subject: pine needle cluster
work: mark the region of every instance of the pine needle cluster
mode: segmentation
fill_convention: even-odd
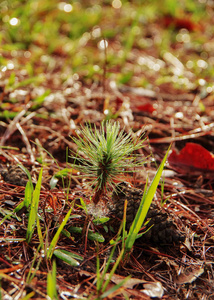
[[[139,140],[139,138],[133,138],[131,132],[127,133],[126,134],[125,129],[121,129],[119,122],[107,121],[101,123],[101,126],[99,130],[95,125],[88,124],[84,127],[82,127],[80,133],[77,138],[72,138],[78,147],[77,155],[75,158],[75,162],[72,166],[85,175],[90,182],[91,186],[94,187],[95,192],[92,200],[96,205],[106,190],[114,189],[116,184],[124,173],[136,171],[139,166],[143,164],[143,158],[133,152],[143,147],[143,140]]]

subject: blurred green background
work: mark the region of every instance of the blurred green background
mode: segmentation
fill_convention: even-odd
[[[152,88],[169,84],[174,88],[181,89],[193,90],[200,86],[208,93],[213,91],[214,60],[213,56],[214,42],[214,16],[212,2],[203,0],[192,0],[182,1],[170,0],[124,1],[120,0],[106,1],[73,1],[41,0],[19,1],[15,0],[5,1],[0,2],[0,32],[1,54],[0,58],[1,82],[7,89],[31,84],[49,86],[46,74],[57,75],[59,83],[62,84],[72,74],[79,77],[87,85],[100,81],[103,73],[104,66],[106,66],[106,77],[118,84],[126,84],[138,87]]]

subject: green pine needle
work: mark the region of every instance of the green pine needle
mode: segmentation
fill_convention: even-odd
[[[77,156],[72,158],[76,161],[72,166],[73,167],[85,175],[95,189],[95,194],[93,198],[94,203],[98,202],[105,191],[115,187],[115,185],[123,174],[127,172],[135,172],[137,167],[141,166],[144,161],[140,156],[133,153],[137,150],[143,147],[144,140],[140,140],[137,138],[133,138],[131,132],[127,134],[124,129],[120,130],[120,126],[119,122],[106,121],[108,122],[102,122],[99,131],[96,126],[92,127],[89,123],[86,127],[82,127],[80,134],[78,134],[78,138],[72,138],[78,147],[78,151]]]

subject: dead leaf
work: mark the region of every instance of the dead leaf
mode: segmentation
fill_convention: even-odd
[[[190,271],[188,267],[186,270],[185,270],[180,274],[179,274],[175,280],[176,283],[178,284],[182,284],[191,283],[197,279],[198,277],[204,273],[204,268],[200,266],[196,266],[196,267],[190,269]]]
[[[148,103],[142,105],[140,105],[136,107],[138,110],[150,113],[152,113],[156,110],[155,109],[152,104]]]
[[[130,278],[128,281],[123,284],[123,287],[129,289],[133,289],[134,287],[135,286],[141,284],[143,287],[144,288],[139,291],[151,297],[156,297],[160,298],[162,297],[164,293],[163,288],[161,283],[157,281],[155,282],[146,281],[141,279],[135,278]],[[125,277],[120,275],[115,274],[111,277],[111,281],[116,284],[119,284],[123,279],[124,281]],[[109,276],[109,273],[107,273],[105,277],[107,280]]]
[[[140,291],[147,295],[151,297],[153,297],[162,298],[162,297],[164,293],[162,285],[160,282],[153,282],[149,283],[146,283],[143,285],[144,289]]]

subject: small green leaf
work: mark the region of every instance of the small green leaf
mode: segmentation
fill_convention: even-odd
[[[97,218],[93,220],[93,223],[96,225],[104,224],[104,223],[108,222],[110,218],[108,217],[104,217],[100,218]]]
[[[15,213],[21,210],[25,205],[24,201],[23,201],[17,205],[13,212],[14,213]]]
[[[69,173],[72,174],[73,170],[72,168],[65,168],[57,172],[54,176],[57,178],[59,178],[66,177]]]
[[[81,206],[80,207],[84,210],[87,215],[88,213],[88,211],[87,206],[83,199],[81,198],[80,197]]]
[[[104,236],[96,232],[94,232],[91,230],[89,230],[88,233],[88,239],[93,241],[97,241],[103,243],[105,240],[105,238],[103,237]],[[82,231],[83,229],[79,227],[74,227],[70,226],[67,230],[70,232],[77,233],[82,233]]]
[[[91,231],[89,231],[88,234],[88,239],[93,241],[97,241],[101,243],[103,243],[105,240],[105,238],[103,237],[104,236],[96,232],[95,233]]]
[[[74,214],[70,216],[69,219],[77,219],[82,218],[82,216],[77,214]]]
[[[78,227],[69,226],[71,227],[67,228],[68,231],[74,233],[82,233],[82,228]]]
[[[54,175],[51,179],[50,182],[51,189],[53,189],[56,185],[58,181],[58,179],[63,179],[63,178],[68,176],[68,174],[72,174],[73,170],[72,168],[65,168],[59,171],[55,174]]]
[[[24,204],[27,209],[30,205],[32,200],[33,189],[32,188],[32,183],[29,182],[31,181],[28,181],[25,188],[25,193]]]
[[[58,258],[62,260],[70,265],[75,267],[79,266],[79,262],[75,259],[78,259],[82,261],[83,259],[83,257],[73,253],[67,251],[62,249],[57,249],[55,250],[54,250],[53,254]]]

